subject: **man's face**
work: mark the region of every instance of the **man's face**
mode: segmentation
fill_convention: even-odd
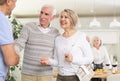
[[[44,6],[41,10],[39,18],[40,20],[40,25],[45,28],[47,28],[50,24],[50,23],[53,19],[53,17],[52,12],[53,12],[52,8],[45,7]]]
[[[7,10],[6,15],[10,15],[11,14],[13,9],[15,8],[16,4],[16,0],[8,0],[7,4],[6,2],[7,8]]]

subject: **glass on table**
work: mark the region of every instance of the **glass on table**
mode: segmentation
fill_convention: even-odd
[[[110,64],[105,64],[106,70],[109,70],[110,68]]]
[[[112,65],[108,63],[106,64],[105,65],[105,70],[108,72],[106,73],[111,73],[112,71]]]
[[[112,65],[112,71],[114,74],[117,70],[117,68],[118,62],[113,62]]]
[[[106,66],[110,66],[110,64],[106,64]]]

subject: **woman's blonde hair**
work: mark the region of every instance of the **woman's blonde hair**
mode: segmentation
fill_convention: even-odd
[[[76,14],[73,10],[69,9],[64,9],[63,12],[66,12],[68,15],[70,19],[70,22],[72,26],[76,26],[78,22],[78,17],[77,12]]]

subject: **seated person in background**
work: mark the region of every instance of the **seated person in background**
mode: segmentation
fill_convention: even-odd
[[[97,69],[103,69],[104,65],[107,64],[111,64],[109,56],[107,50],[102,44],[102,42],[100,38],[96,36],[94,38],[93,36],[92,43],[92,48],[94,59],[93,64],[94,62],[94,71]],[[101,81],[101,79],[96,78],[98,79],[95,78],[91,80],[93,81]],[[95,79],[96,79],[97,80],[95,80]]]
[[[105,64],[111,64],[110,60],[109,55],[105,46],[102,45],[102,41],[99,37],[95,36],[94,38],[93,36],[92,43],[92,47],[93,45],[92,49],[94,57],[94,66],[95,64],[94,70],[98,69],[102,69]]]

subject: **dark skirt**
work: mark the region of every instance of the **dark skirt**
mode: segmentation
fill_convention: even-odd
[[[58,75],[57,80],[58,81],[79,81],[78,77],[76,75],[66,76]]]

